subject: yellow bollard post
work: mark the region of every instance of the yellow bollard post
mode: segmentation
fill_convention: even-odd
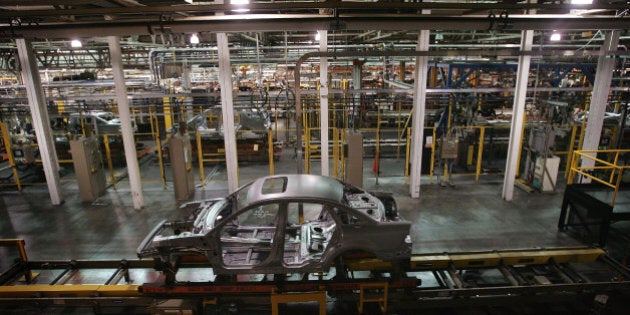
[[[480,132],[478,148],[477,156],[476,173],[476,183],[477,181],[478,183],[481,172],[482,160],[484,144],[485,134],[485,127],[480,127]]]
[[[15,161],[11,147],[11,141],[5,121],[0,124],[0,126],[7,154],[7,157],[12,170],[13,176],[17,186],[19,192],[21,190],[21,184]]]
[[[195,133],[197,149],[199,168],[201,185],[205,188],[205,184],[204,163],[203,155],[202,144],[200,133],[201,132],[197,131]]]
[[[104,147],[105,146],[106,159],[110,175],[110,179],[113,187],[115,191],[117,191],[116,184],[116,180],[112,161],[111,154],[111,150],[109,144],[109,138],[107,134],[103,134]]]
[[[567,178],[569,174],[570,170],[570,167],[572,163],[573,154],[574,150],[575,140],[577,134],[577,130],[578,126],[573,124],[572,129],[572,133],[571,133],[569,146],[567,152],[567,157],[565,169],[565,178]]]
[[[168,97],[163,97],[163,106],[164,120],[165,130],[171,129],[173,124],[172,119],[172,115],[170,98]],[[167,138],[171,136],[167,135]]]
[[[269,176],[274,175],[275,172],[274,167],[274,152],[273,137],[273,133],[271,127],[267,132],[268,151],[269,165]]]
[[[432,129],[432,134],[433,140],[431,144],[431,151],[430,168],[430,172],[429,176],[430,180],[430,183],[433,183],[433,179],[435,168],[435,158],[436,140],[437,142],[436,135],[436,128],[432,126],[431,131]]]
[[[348,130],[344,129],[342,129],[340,135],[340,144],[339,142],[340,148],[340,153],[341,163],[340,178],[344,179],[346,174],[346,162],[344,146],[345,141],[345,136]]]
[[[523,119],[524,122],[522,126],[521,139],[519,140],[519,144],[518,157],[519,157],[516,162],[516,168],[515,175],[518,179],[518,177],[520,173],[520,162],[522,154],[523,142],[523,140],[525,136],[525,127],[527,123],[527,118],[526,113],[523,113],[524,118]]]
[[[410,168],[409,170],[411,147],[410,149],[411,143],[411,136],[410,138],[411,132],[411,128],[407,128],[406,146],[405,161],[405,167],[404,182],[407,183],[408,178],[410,174]]]
[[[338,178],[339,178],[339,149],[338,145],[339,139],[338,128],[334,127],[333,127],[333,147],[332,145],[333,151],[333,177]]]

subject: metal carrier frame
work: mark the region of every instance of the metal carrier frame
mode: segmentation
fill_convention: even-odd
[[[277,312],[279,304],[310,301],[318,302],[320,313],[325,311],[324,302],[331,299],[352,303],[361,311],[371,305],[385,314],[388,309],[400,311],[426,308],[467,306],[491,303],[507,304],[525,300],[534,301],[571,299],[592,300],[598,295],[621,294],[625,300],[630,294],[630,270],[608,257],[603,250],[596,248],[565,248],[561,249],[413,255],[405,269],[402,277],[395,277],[391,263],[377,259],[361,257],[345,259],[339,273],[332,267],[329,273],[316,274],[215,276],[208,280],[212,272],[207,263],[198,259],[180,259],[174,271],[182,280],[165,285],[166,274],[155,270],[154,262],[148,260],[68,261],[27,261],[23,240],[1,240],[0,245],[5,246],[17,245],[20,256],[11,267],[0,275],[0,305],[9,309],[69,307],[90,308],[96,313],[115,308],[142,310],[157,313],[165,309],[186,309],[196,313],[210,308],[233,307],[246,307]],[[138,281],[133,278],[148,279],[150,282]],[[99,277],[103,279],[99,284],[87,284],[99,281]]]

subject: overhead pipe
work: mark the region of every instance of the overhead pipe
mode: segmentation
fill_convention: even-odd
[[[301,14],[247,14],[235,16],[214,16],[192,17],[166,21],[156,21],[157,16],[143,19],[106,21],[83,21],[72,23],[46,22],[30,25],[14,25],[10,23],[0,23],[0,31],[8,38],[41,38],[43,32],[50,38],[87,37],[116,36],[141,35],[149,35],[166,30],[172,33],[205,32],[216,32],[281,31],[289,29],[312,31],[319,29],[335,30],[339,29],[364,31],[378,29],[388,31],[427,29],[458,30],[463,28],[480,30],[509,28],[511,30],[523,30],[533,28],[540,30],[556,29],[560,30],[627,29],[626,19],[609,16],[599,16],[579,17],[567,15],[511,15],[506,20],[491,19],[486,15],[459,16],[457,17],[437,15],[421,16],[414,14],[405,14],[393,15],[371,12],[360,14],[331,16],[325,15]],[[26,10],[20,12],[21,17],[58,15],[62,12],[69,15],[72,10],[49,10],[45,12],[35,12]],[[15,12],[0,12],[0,17],[15,18]],[[618,9],[625,9],[628,4],[622,3],[617,5],[610,5]],[[514,4],[509,4],[510,9],[519,10]],[[336,6],[344,4],[336,1],[331,3]],[[463,4],[454,4],[461,10]],[[170,7],[169,12],[173,11],[175,7]],[[360,4],[365,8],[370,6]],[[99,11],[99,16],[104,13]],[[427,3],[417,3],[422,5]]]

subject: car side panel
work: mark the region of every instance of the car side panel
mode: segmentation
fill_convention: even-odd
[[[406,241],[411,225],[409,222],[388,222],[376,224],[347,224],[343,226],[342,244],[339,244],[336,248],[336,254],[348,251],[360,250],[371,253],[384,260],[401,259],[408,259],[411,254],[411,244]]]

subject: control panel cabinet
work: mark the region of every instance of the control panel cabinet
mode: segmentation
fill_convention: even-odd
[[[74,168],[80,193],[81,200],[84,202],[93,202],[106,191],[106,181],[100,152],[98,142],[95,138],[89,137],[83,137],[70,141],[70,146]]]
[[[192,150],[190,140],[188,135],[178,135],[173,136],[169,141],[169,153],[171,161],[173,181],[174,184],[175,196],[178,201],[184,201],[189,199],[194,193],[194,177],[192,169]]]
[[[533,185],[537,188],[544,192],[555,191],[557,179],[560,163],[560,157],[556,156],[552,156],[550,157],[538,157],[536,160]]]
[[[361,133],[353,132],[349,132],[346,136],[347,141],[346,180],[347,182],[354,185],[358,187],[363,187],[363,136]]]

